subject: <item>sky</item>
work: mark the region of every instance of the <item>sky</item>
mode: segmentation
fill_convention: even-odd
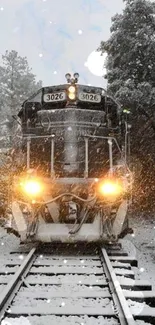
[[[88,68],[88,58],[91,53],[98,48],[101,40],[107,40],[110,34],[111,18],[115,13],[121,13],[123,6],[123,0],[0,0],[0,57],[7,50],[16,50],[20,56],[26,56],[30,67],[35,75],[37,80],[42,80],[44,86],[65,83],[65,74],[68,72],[72,73],[77,72],[80,74],[79,82],[83,84],[90,84],[96,86],[105,86],[106,83],[103,77],[94,75]],[[96,74],[97,65],[99,61],[95,59],[93,59],[90,64]]]

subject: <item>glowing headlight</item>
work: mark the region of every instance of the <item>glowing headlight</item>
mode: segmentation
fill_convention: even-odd
[[[42,185],[40,184],[41,183],[35,180],[28,180],[26,181],[22,184],[23,191],[28,195],[33,196],[39,195],[42,191]]]
[[[69,92],[71,93],[75,93],[76,90],[74,86],[70,86],[68,89]]]
[[[108,180],[103,182],[102,181],[99,185],[98,189],[99,193],[103,195],[104,196],[116,196],[121,194],[123,190],[121,185],[117,182],[111,181],[112,180],[108,181]]]
[[[76,97],[76,93],[75,95],[76,91],[76,88],[74,86],[70,86],[68,89],[68,95],[69,99],[74,100]]]
[[[69,93],[68,97],[70,98],[68,99],[74,100],[75,98],[75,94]]]

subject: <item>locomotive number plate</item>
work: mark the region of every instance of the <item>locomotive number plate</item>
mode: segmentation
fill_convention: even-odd
[[[90,93],[80,92],[79,95],[79,100],[88,102],[99,103],[101,102],[101,96],[100,94],[96,94]]]
[[[66,95],[65,92],[58,92],[56,93],[52,93],[44,94],[44,99],[43,97],[44,102],[53,102],[62,101],[66,99]]]

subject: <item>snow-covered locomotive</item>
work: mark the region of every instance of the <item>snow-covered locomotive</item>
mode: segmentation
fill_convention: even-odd
[[[71,243],[83,241],[89,242],[106,241],[115,241],[128,230],[128,221],[127,212],[130,198],[131,184],[130,172],[127,166],[127,156],[129,141],[129,131],[127,123],[118,104],[101,88],[78,84],[79,75],[75,73],[73,79],[70,74],[66,74],[66,84],[41,88],[38,92],[24,102],[18,116],[21,121],[22,136],[19,135],[13,158],[14,172],[12,188],[13,188],[10,216],[9,229],[19,235],[22,242],[34,241],[49,242],[66,242]]]

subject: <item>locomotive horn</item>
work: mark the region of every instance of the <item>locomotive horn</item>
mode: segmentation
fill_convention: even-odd
[[[75,79],[76,84],[77,83],[79,78],[79,74],[78,73],[74,73],[74,75],[73,75]]]
[[[65,79],[66,78],[68,83],[69,83],[71,79],[71,75],[72,74],[68,73],[65,75]]]

